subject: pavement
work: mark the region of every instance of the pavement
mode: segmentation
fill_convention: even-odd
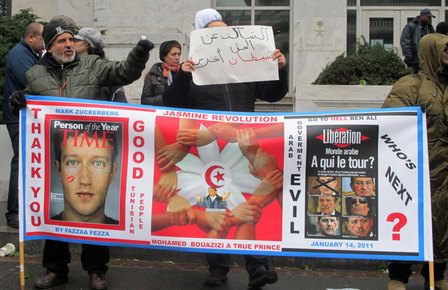
[[[247,289],[248,277],[243,265],[234,264],[228,276],[229,280],[223,285],[216,287],[205,287],[203,282],[207,275],[207,267],[200,263],[181,263],[174,261],[152,261],[112,259],[109,264],[109,269],[107,273],[108,289],[131,289],[135,290],[142,289],[214,289],[218,290],[231,289]],[[329,290],[334,289],[358,289],[368,290],[387,289],[388,278],[387,273],[378,271],[373,269],[369,271],[361,270],[329,269],[305,269],[285,267],[274,267],[280,276],[277,283],[266,286],[262,289],[317,289]],[[14,257],[0,257],[0,289],[20,289],[19,257],[17,252]],[[69,266],[69,283],[51,289],[89,289],[89,281],[87,273],[81,269],[79,258],[74,258]],[[33,289],[33,280],[43,272],[41,264],[41,256],[25,256],[25,289]],[[423,279],[414,272],[407,289],[423,289]]]
[[[108,289],[180,289],[184,290],[197,289],[219,290],[230,289],[248,289],[248,275],[244,266],[244,261],[240,255],[232,257],[233,264],[226,283],[217,287],[205,287],[203,283],[208,273],[204,255],[190,252],[153,250],[138,248],[110,247],[111,257],[107,274]],[[384,269],[387,261],[283,257],[269,257],[269,264],[279,273],[279,282],[263,287],[267,290],[280,289],[295,289],[328,290],[339,289],[352,290],[356,289],[368,290],[387,289],[388,277]],[[19,255],[18,230],[6,226],[4,214],[6,207],[5,202],[0,202],[0,247],[9,242],[15,243],[17,250],[13,257],[0,257],[0,289],[20,289]],[[37,240],[25,242],[25,289],[33,289],[33,282],[44,270],[41,265],[43,241]],[[70,244],[72,262],[69,266],[69,283],[51,289],[89,289],[89,279],[87,273],[81,269],[79,257],[81,246],[77,244]],[[423,289],[424,281],[419,274],[421,265],[415,265],[407,290]]]

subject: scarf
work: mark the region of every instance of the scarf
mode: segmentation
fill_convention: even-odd
[[[169,66],[164,62],[162,63],[163,73],[163,77],[168,77],[170,71],[175,72],[177,72],[179,69],[180,65],[176,66]]]

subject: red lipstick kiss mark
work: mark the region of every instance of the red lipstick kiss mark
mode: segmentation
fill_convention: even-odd
[[[66,178],[66,181],[70,183],[73,182],[75,178],[73,177],[75,176],[70,176]]]

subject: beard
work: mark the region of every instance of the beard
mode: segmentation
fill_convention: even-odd
[[[63,50],[65,51],[61,54],[58,54],[54,52],[52,54],[53,57],[58,63],[63,64],[69,63],[73,61],[76,55],[76,53],[73,49],[73,55],[69,57],[66,57],[63,53],[69,50]]]

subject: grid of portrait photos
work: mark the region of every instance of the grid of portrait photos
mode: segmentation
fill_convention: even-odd
[[[306,222],[305,227],[306,233],[305,238],[342,239],[377,240],[377,214],[378,202],[375,187],[375,177],[363,176],[323,176],[308,176],[307,181],[306,210]]]

